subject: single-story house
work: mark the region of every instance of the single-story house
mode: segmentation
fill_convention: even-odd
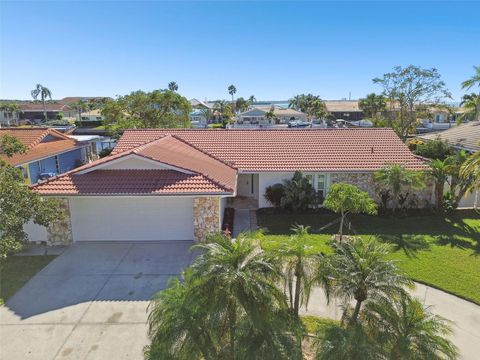
[[[237,124],[250,124],[266,126],[270,125],[275,124],[275,120],[271,119],[267,119],[267,113],[272,110],[277,122],[281,124],[286,124],[291,120],[295,120],[306,121],[308,116],[304,113],[293,109],[286,108],[276,105],[272,105],[270,106],[256,106],[249,110],[238,115]]]
[[[363,111],[360,109],[358,100],[324,100],[327,110],[335,120],[341,119],[349,121],[358,121],[363,119],[364,117]]]
[[[13,136],[25,145],[27,149],[25,153],[8,157],[4,154],[0,154],[0,158],[9,164],[21,169],[28,184],[35,184],[42,178],[57,175],[68,171],[80,165],[85,162],[87,158],[88,144],[82,144],[58,131],[51,128],[2,128],[0,131],[0,137],[6,134]]]
[[[401,164],[410,169],[425,169],[424,161],[412,154],[391,129],[321,129],[293,130],[287,129],[263,130],[159,129],[135,130],[126,130],[111,155],[36,185],[32,189],[43,195],[60,198],[67,215],[63,222],[47,229],[31,226],[29,232],[31,240],[48,242],[97,241],[202,240],[206,234],[220,230],[228,198],[246,197],[255,202],[258,208],[270,207],[264,196],[267,187],[291,178],[296,170],[309,174],[315,188],[326,193],[333,182],[350,182],[373,194],[372,173],[387,164]],[[431,200],[431,191],[424,196]]]
[[[453,125],[450,129],[442,131],[419,135],[418,138],[424,141],[430,141],[438,139],[445,141],[454,149],[457,151],[465,151],[471,154],[480,150],[480,122],[476,121],[472,121],[467,123],[459,125]],[[460,207],[477,207],[480,196],[480,191],[478,190],[466,194],[459,204]]]
[[[463,150],[470,153],[473,153],[480,150],[480,122],[476,121],[472,121],[458,126],[454,124],[451,128],[440,132],[434,132],[426,134],[422,134],[417,137],[423,140],[428,141],[439,139],[446,141],[451,147],[457,150]]]

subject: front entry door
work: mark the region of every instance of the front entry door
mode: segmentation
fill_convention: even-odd
[[[255,174],[239,174],[237,182],[237,195],[247,197],[253,197],[255,194]]]

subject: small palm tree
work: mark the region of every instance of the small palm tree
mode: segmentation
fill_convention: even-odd
[[[458,355],[457,348],[447,338],[452,332],[449,322],[441,317],[433,314],[417,299],[413,299],[407,296],[402,296],[394,300],[385,298],[366,304],[361,316],[371,337],[381,346],[386,358],[394,360],[435,359],[456,359]]]
[[[191,267],[194,278],[201,281],[202,294],[211,313],[221,317],[226,340],[225,353],[231,359],[238,359],[241,352],[246,352],[253,354],[261,349],[267,358],[285,358],[285,352],[290,354],[296,349],[276,319],[284,318],[287,324],[292,324],[286,315],[288,307],[284,294],[276,286],[281,277],[280,269],[268,257],[258,245],[258,239],[261,232],[248,234],[240,234],[233,242],[229,237],[218,235],[210,239],[211,242],[194,246],[201,253]],[[246,341],[241,340],[248,334]],[[240,342],[244,345],[236,347]]]
[[[178,84],[175,82],[173,81],[168,83],[168,88],[170,91],[174,91],[174,92],[178,90]]]
[[[459,124],[463,121],[467,119],[477,119],[477,115],[479,110],[480,96],[474,93],[470,93],[472,94],[467,94],[463,96],[460,105],[463,108],[464,112],[459,116],[457,120],[457,124]]]
[[[275,257],[279,259],[283,269],[285,285],[284,285],[285,291],[288,291],[290,307],[294,314],[298,316],[300,305],[308,305],[312,283],[312,278],[318,259],[318,255],[312,252],[312,247],[307,245],[307,241],[309,236],[309,226],[295,225],[292,229],[294,233],[287,241],[283,242],[279,248],[274,251]]]
[[[170,280],[166,289],[156,294],[149,306],[150,313],[148,318],[149,326],[149,335],[151,339],[151,344],[145,348],[145,358],[149,360],[166,359],[202,359],[209,360],[217,359],[219,345],[217,339],[211,329],[215,326],[214,317],[210,317],[205,307],[195,294],[198,282],[193,279],[190,271],[185,271],[183,283],[177,277]]]
[[[52,95],[51,91],[47,88],[40,84],[37,84],[35,89],[31,90],[31,95],[34,100],[37,100],[39,96],[40,96],[43,106],[44,119],[47,121],[46,100],[48,97],[51,101],[52,99]]]
[[[466,160],[462,165],[460,169],[460,177],[464,179],[472,179],[472,181],[470,182],[468,190],[472,191],[477,190],[475,197],[474,206],[476,207],[478,203],[478,190],[480,190],[480,151],[477,151]]]
[[[251,95],[248,99],[249,104],[252,105],[256,102],[256,97],[253,95]]]
[[[396,211],[401,201],[401,196],[404,192],[406,197],[413,190],[421,190],[425,185],[421,172],[407,169],[401,165],[394,164],[396,165],[389,165],[374,173],[374,180],[385,189],[390,191],[393,194],[397,201],[394,202],[394,212]]]
[[[476,86],[480,87],[480,66],[474,66],[474,70],[475,72],[473,76],[461,84],[462,88],[468,90]],[[477,102],[477,107],[475,120],[480,121],[480,103],[478,100]],[[479,95],[480,97],[480,92]]]
[[[334,254],[321,263],[316,276],[316,281],[323,285],[328,299],[332,296],[340,298],[346,307],[344,318],[349,318],[349,324],[356,324],[358,317],[363,303],[372,299],[391,296],[405,293],[404,287],[413,285],[411,281],[399,270],[393,261],[387,259],[388,251],[388,246],[377,242],[373,239],[366,240],[359,238],[354,238],[347,242],[333,242]],[[351,300],[355,300],[356,304],[353,312],[350,316],[348,305]]]
[[[435,194],[437,210],[440,211],[443,207],[443,200],[445,184],[448,178],[449,173],[449,169],[448,165],[444,160],[436,159],[430,162],[430,168],[428,172],[430,176],[434,179],[435,183]]]

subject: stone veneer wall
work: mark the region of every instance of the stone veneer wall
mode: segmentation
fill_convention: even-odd
[[[220,221],[221,217],[220,210],[220,197],[198,197],[193,200],[194,234],[195,241],[200,242],[205,241],[206,236],[212,233],[218,232],[220,229]]]
[[[373,179],[373,173],[332,173],[330,176],[330,184],[342,182],[354,185],[364,191],[368,192],[371,197],[377,202],[381,201],[375,191],[376,184]],[[426,208],[432,206],[434,202],[433,184],[431,182],[427,182],[426,187],[420,191],[416,191],[410,198],[410,202],[414,202],[417,205],[410,204],[410,207]]]
[[[63,211],[63,216],[61,219],[51,223],[47,228],[48,239],[47,240],[47,245],[70,245],[73,241],[71,222],[71,216],[69,207],[69,203],[68,199],[62,198],[57,199],[60,203],[60,207]]]

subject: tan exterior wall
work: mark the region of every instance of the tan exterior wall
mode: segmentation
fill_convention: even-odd
[[[217,232],[221,230],[221,215],[220,197],[198,197],[194,198],[193,205],[194,237],[194,240],[198,242],[204,242],[206,238],[209,234]]]
[[[364,191],[368,192],[371,197],[377,202],[381,201],[375,191],[376,185],[373,179],[373,173],[332,173],[330,176],[330,184],[342,182],[354,185]],[[419,191],[414,192],[407,201],[410,205],[409,207],[425,208],[430,207],[434,204],[434,200],[433,183],[427,183],[425,188]]]

